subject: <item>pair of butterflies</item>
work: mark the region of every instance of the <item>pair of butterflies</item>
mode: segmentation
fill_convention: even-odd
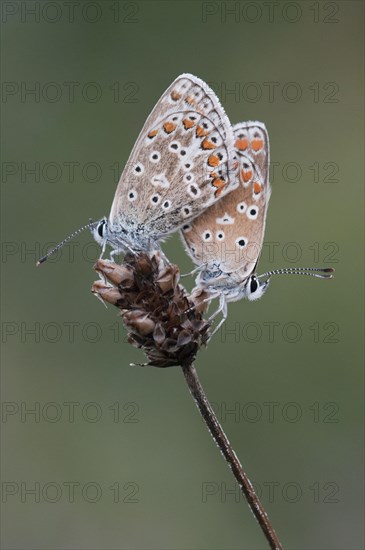
[[[309,268],[278,270],[257,276],[255,270],[262,247],[268,203],[270,198],[269,169],[269,140],[265,125],[258,122],[243,122],[232,127],[216,95],[205,82],[190,74],[182,74],[166,90],[148,117],[132,151],[117,187],[109,218],[103,218],[97,223],[92,222],[67,238],[37,263],[41,263],[64,243],[84,229],[89,228],[104,252],[107,243],[112,249],[111,255],[128,250],[152,252],[167,235],[179,229],[187,251],[198,268],[197,287],[205,291],[211,299],[219,296],[223,320],[227,314],[227,302],[246,297],[251,300],[261,297],[266,289],[271,275],[275,273],[301,273],[329,279],[330,269]]]

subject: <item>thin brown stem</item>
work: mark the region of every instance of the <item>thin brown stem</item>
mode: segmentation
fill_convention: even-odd
[[[217,418],[207,398],[198,378],[194,365],[182,366],[183,372],[191,393],[204,420],[213,438],[217,444],[230,467],[240,487],[242,492],[245,496],[253,514],[257,520],[272,550],[282,550],[282,546],[268,517],[248,477],[244,471]]]

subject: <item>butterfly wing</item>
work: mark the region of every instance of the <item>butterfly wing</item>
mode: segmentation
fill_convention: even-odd
[[[267,209],[270,196],[269,171],[269,141],[267,132],[264,124],[259,122],[244,122],[237,124],[233,127],[235,152],[239,165],[239,187],[231,192],[202,213],[199,217],[184,226],[181,232],[187,251],[197,265],[205,266],[212,274],[221,272],[230,274],[236,272],[247,277],[254,269],[261,251],[263,242]]]
[[[110,221],[111,231],[116,233],[123,228],[129,228],[134,235],[141,234],[153,238],[158,238],[180,227],[237,185],[233,159],[233,132],[229,121],[215,93],[201,80],[189,74],[183,74],[174,81],[159,100],[148,118],[138,138],[120,179],[110,213]]]

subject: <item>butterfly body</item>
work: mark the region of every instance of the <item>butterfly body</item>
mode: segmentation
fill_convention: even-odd
[[[255,274],[247,276],[236,274],[229,274],[221,272],[203,271],[198,276],[196,280],[197,286],[206,291],[212,295],[220,296],[223,295],[226,302],[230,302],[237,301],[243,298],[247,298],[252,301],[261,297],[266,289],[268,282],[260,282]]]
[[[152,235],[147,232],[145,224],[137,224],[135,219],[125,220],[125,225],[121,226],[112,225],[105,216],[102,219],[95,223],[91,230],[93,236],[95,240],[102,248],[104,253],[106,245],[109,244],[113,250],[112,255],[117,252],[124,252],[128,249],[134,251],[142,250],[149,251],[153,251],[156,242],[162,240],[163,235]]]

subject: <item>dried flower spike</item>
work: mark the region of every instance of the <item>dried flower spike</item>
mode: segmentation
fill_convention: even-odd
[[[143,349],[149,361],[147,365],[159,367],[183,366],[192,364],[200,347],[208,342],[210,324],[200,315],[203,308],[200,303],[206,296],[189,296],[185,289],[178,283],[180,274],[177,266],[167,262],[157,251],[152,257],[142,252],[137,255],[127,254],[121,266],[105,260],[98,260],[94,267],[110,284],[98,281],[93,284],[92,291],[106,302],[111,303],[120,309],[122,318],[128,332],[128,341],[136,347]]]
[[[272,550],[282,550],[282,546],[264,509],[225,434],[209,402],[199,381],[193,362],[199,349],[208,342],[210,323],[201,316],[207,308],[208,304],[206,291],[196,289],[190,296],[179,283],[179,270],[177,266],[169,263],[158,251],[152,257],[142,252],[137,255],[129,254],[125,256],[123,266],[104,260],[98,260],[94,267],[103,277],[105,282],[99,280],[93,284],[92,291],[103,301],[113,304],[121,310],[121,315],[128,332],[128,341],[136,347],[143,349],[149,361],[148,365],[159,367],[181,366],[187,384],[199,410],[212,436],[230,467],[242,491]]]

